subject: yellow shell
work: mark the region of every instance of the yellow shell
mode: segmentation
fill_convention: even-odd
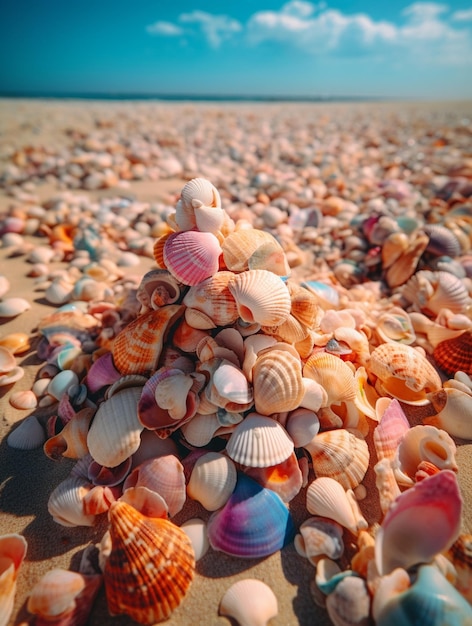
[[[185,532],[167,519],[146,517],[124,501],[117,501],[111,505],[109,513],[112,548],[104,569],[104,580],[109,612],[114,615],[125,614],[141,624],[152,624],[169,618],[174,609],[180,604],[186,594],[194,576],[195,562],[194,552],[190,541]]]
[[[264,415],[293,410],[298,408],[305,392],[302,376],[300,359],[289,351],[273,348],[259,354],[252,371],[253,381],[253,389],[256,411]]]

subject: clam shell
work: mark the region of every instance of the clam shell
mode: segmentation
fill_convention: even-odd
[[[289,512],[286,506],[277,494],[268,489],[263,488],[259,484],[243,474],[239,474],[235,490],[224,506],[219,510],[212,514],[208,522],[208,537],[212,548],[240,558],[260,558],[275,553],[292,540],[294,535],[294,526]]]
[[[451,470],[444,470],[417,483],[398,497],[387,512],[377,533],[375,545],[375,556],[377,568],[381,575],[388,574],[398,567],[406,569],[419,563],[427,562],[440,552],[449,548],[459,536],[461,520],[462,500],[457,482],[456,475]]]
[[[290,313],[291,304],[289,292],[284,282],[275,274],[263,269],[249,270],[235,275],[233,280],[228,286],[236,302],[239,315],[246,323],[258,323],[265,326],[277,326],[287,319]]]
[[[192,544],[195,555],[195,560],[198,561],[206,554],[210,546],[207,536],[205,521],[199,518],[191,518],[182,524],[181,528],[188,536]]]
[[[209,452],[199,457],[196,462],[187,485],[187,492],[190,497],[200,502],[207,511],[215,511],[223,506],[227,501],[233,492],[237,481],[237,475],[236,468],[232,460],[223,454],[216,452]]]
[[[92,526],[96,517],[85,513],[83,503],[85,497],[92,487],[89,482],[78,476],[71,476],[60,483],[51,493],[49,497],[47,506],[50,514],[55,522],[64,526],[70,527],[79,526]]]
[[[226,326],[234,323],[237,319],[239,315],[236,302],[228,286],[234,278],[234,273],[227,271],[221,271],[202,281],[196,285],[190,288],[184,297],[183,304],[188,307],[195,309],[207,315],[216,326]]]
[[[180,231],[169,236],[164,245],[163,252],[163,259],[165,266],[178,282],[192,286],[217,273],[219,266],[219,260],[221,249],[217,238],[211,233],[196,231]]]
[[[23,450],[30,450],[40,448],[44,443],[46,439],[46,434],[43,427],[40,423],[35,415],[30,415],[22,420],[18,427],[13,430],[7,437],[7,443],[11,448]]]
[[[328,476],[338,481],[345,489],[354,488],[362,481],[368,468],[370,455],[366,441],[361,437],[345,429],[320,432],[304,447],[309,451],[312,458],[313,468],[317,477]]]
[[[271,418],[255,413],[251,413],[236,426],[231,435],[226,446],[226,452],[233,461],[249,467],[269,467],[285,461],[292,453],[294,449],[294,444],[280,423]]]
[[[462,371],[472,376],[472,330],[466,330],[458,336],[442,341],[434,348],[433,356],[437,364],[444,372],[450,376],[454,376],[457,371]]]
[[[337,522],[355,534],[362,528],[367,528],[367,522],[362,518],[358,518],[357,513],[353,508],[352,501],[340,483],[334,479],[329,477],[320,477],[312,481],[308,487],[306,495],[306,506],[309,513],[331,519]]]
[[[13,392],[9,399],[10,404],[15,408],[22,410],[33,409],[37,407],[38,401],[36,396],[33,391],[29,390],[20,390],[22,391]]]
[[[276,596],[270,587],[260,580],[247,578],[240,580],[230,586],[224,594],[220,602],[219,609],[219,614],[232,618],[241,626],[266,626],[270,620],[278,614],[278,605]]]
[[[163,344],[172,325],[183,314],[184,306],[173,304],[157,310],[152,310],[138,317],[120,332],[115,339],[112,348],[112,352],[114,364],[121,374],[142,374],[155,370],[162,350]]]
[[[31,308],[31,304],[23,298],[17,297],[10,297],[3,299],[0,303],[0,317],[8,318],[12,318],[17,316],[23,313]]]
[[[27,333],[19,332],[10,333],[0,338],[0,347],[6,348],[8,350],[14,355],[23,353],[30,349],[31,346],[30,341],[30,337]]]
[[[256,411],[264,415],[293,410],[299,406],[305,393],[305,388],[303,382],[300,358],[287,350],[278,349],[276,347],[259,353],[252,369],[253,391]]]
[[[23,536],[15,533],[5,534],[0,536],[0,624],[7,625],[13,610],[14,606],[16,590],[16,582],[19,570],[25,558],[27,551],[27,543]]]
[[[124,502],[117,501],[110,506],[109,514],[112,549],[104,567],[104,579],[108,608],[111,614],[126,614],[132,619],[142,624],[151,624],[168,618],[184,598],[194,577],[195,565],[194,553],[190,541],[184,531],[168,520],[164,519],[146,517]]]
[[[226,237],[222,244],[223,258],[226,268],[234,272],[242,272],[246,270],[252,270],[261,269],[269,271],[279,276],[286,276],[290,274],[290,268],[283,249],[276,239],[269,232],[253,229],[240,229],[233,232]]]

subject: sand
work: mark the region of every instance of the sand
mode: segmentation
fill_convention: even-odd
[[[12,257],[10,248],[0,248],[0,272],[12,281],[9,295],[27,298],[32,306],[30,310],[11,320],[2,320],[0,331],[1,336],[18,330],[32,334],[31,349],[16,358],[25,371],[25,376],[12,386],[0,388],[0,533],[21,533],[28,542],[27,558],[20,571],[16,599],[10,624],[18,624],[29,618],[24,604],[32,587],[46,571],[55,567],[76,568],[81,551],[86,545],[100,541],[103,528],[66,528],[55,523],[47,512],[47,500],[53,488],[69,474],[74,461],[65,459],[56,462],[47,458],[41,449],[26,452],[9,448],[5,438],[25,415],[39,411],[20,411],[10,406],[9,397],[14,390],[30,389],[41,363],[35,352],[38,340],[37,321],[54,308],[45,301],[43,292],[36,289],[34,279],[27,276],[30,266],[23,255]],[[225,590],[236,580],[248,577],[258,578],[269,584],[277,596],[279,613],[270,623],[274,626],[318,624],[322,626],[331,623],[325,611],[314,603],[310,590],[315,570],[311,564],[296,553],[291,543],[280,552],[261,560],[244,560],[209,551],[197,565],[196,577],[184,602],[166,623],[175,626],[228,624],[228,618],[218,616],[218,605]],[[23,122],[21,132],[15,133],[15,112],[11,101],[1,101],[0,106],[3,130],[1,145],[3,154],[13,146],[40,144],[57,146],[61,142],[67,142],[59,127],[64,128],[70,106],[60,107],[57,103],[37,102],[19,102],[22,120],[25,116],[31,120],[29,127]],[[183,174],[155,180],[130,181],[124,190],[120,185],[98,190],[79,190],[91,198],[112,197],[122,192],[143,202],[162,200],[172,205],[186,179]],[[472,532],[472,444],[457,439],[458,478],[463,498],[463,532]],[[360,506],[369,522],[377,521],[379,516],[374,474],[371,466],[364,481],[368,495]],[[108,623],[125,625],[132,623],[126,616],[109,618],[103,588],[93,608],[89,622],[91,626]],[[42,180],[23,192],[35,194],[39,205],[57,192],[57,181]],[[188,502],[176,520],[178,524],[194,516],[208,517],[208,513],[196,503]],[[303,490],[290,505],[296,525],[306,517]],[[7,211],[13,204],[22,202],[11,191],[0,193],[0,211]],[[153,259],[142,257],[139,266],[126,269],[130,273],[140,276],[153,266]],[[87,105],[80,105],[83,109],[83,121],[74,120],[74,128],[82,130],[90,128]],[[53,116],[36,131],[35,126],[52,107],[52,113],[61,111],[60,123],[55,122]],[[431,413],[430,408],[419,412],[408,410],[412,423],[420,423],[421,415]],[[391,111],[403,113],[411,107],[394,104]],[[45,243],[37,237],[28,237],[28,242]],[[268,105],[266,115],[271,116],[273,109]],[[108,104],[97,107],[116,107]],[[447,110],[447,104],[438,108]],[[51,409],[42,409],[45,415]]]

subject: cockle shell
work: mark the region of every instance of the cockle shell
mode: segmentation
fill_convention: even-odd
[[[444,470],[419,482],[399,496],[390,507],[376,535],[375,554],[377,568],[381,575],[388,574],[398,567],[406,569],[416,564],[430,561],[438,553],[449,548],[459,536],[461,520],[462,501],[455,473],[450,470]]]
[[[43,427],[35,415],[30,415],[22,420],[22,422],[8,435],[7,440],[8,445],[12,448],[22,450],[29,450],[36,449],[42,446],[46,440],[46,434]]]
[[[306,558],[314,565],[322,557],[326,556],[334,560],[339,559],[342,555],[344,551],[343,532],[342,526],[335,521],[319,516],[314,516],[305,520],[300,526],[300,534],[295,536],[294,544],[298,553]]]
[[[316,322],[320,316],[321,310],[317,302],[316,296],[305,288],[290,280],[286,283],[289,290],[291,301],[291,313],[300,323],[309,328],[314,327]]]
[[[189,230],[176,232],[170,235],[165,242],[163,250],[163,259],[165,266],[178,282],[192,286],[217,273],[219,266],[219,258],[221,254],[221,249],[217,238],[212,233]]]
[[[312,514],[329,518],[337,522],[355,534],[362,529],[366,529],[368,525],[366,521],[360,513],[353,505],[354,501],[353,496],[349,496],[340,483],[334,479],[329,477],[319,477],[309,484],[306,495],[306,505],[308,512]]]
[[[31,308],[31,304],[23,298],[17,297],[4,298],[0,303],[0,318],[12,318],[17,316],[23,313]]]
[[[231,435],[226,446],[226,451],[229,457],[237,463],[251,467],[266,467],[275,465],[284,461],[291,455],[294,449],[293,442],[279,422],[272,418],[254,413],[250,413],[236,426]]]
[[[220,602],[219,609],[220,614],[231,618],[235,620],[239,626],[267,626],[268,622],[278,614],[278,605],[276,596],[270,587],[260,580],[247,578],[240,580],[230,586],[224,594]]]
[[[448,309],[455,313],[459,313],[463,312],[468,304],[470,304],[470,297],[466,288],[461,279],[449,272],[441,271],[434,272],[427,270],[421,270],[409,279],[402,289],[402,296],[409,302],[413,303],[423,312],[432,317],[438,314],[443,309]]]
[[[338,481],[345,489],[354,488],[362,481],[368,468],[370,455],[366,441],[359,435],[344,429],[338,429],[330,431],[326,431],[316,434],[309,443],[304,446],[310,453],[316,477],[328,476]]]
[[[239,315],[236,302],[229,288],[229,284],[233,281],[234,273],[227,271],[220,271],[213,276],[201,281],[187,291],[182,302],[185,306],[196,309],[209,316],[216,326],[226,326],[234,323],[237,319]]]
[[[243,558],[258,558],[270,555],[279,550],[293,539],[294,533],[294,525],[290,514],[286,506],[276,493],[262,487],[255,481],[243,474],[239,474],[235,490],[223,507],[211,515],[208,524],[208,538],[213,549]]]
[[[276,345],[273,348],[259,352],[252,370],[253,389],[256,411],[265,415],[296,409],[300,404],[305,392],[302,376],[301,362],[299,357],[284,349],[278,349]]]
[[[410,346],[402,344],[384,343],[374,349],[367,364],[368,373],[377,377],[377,390],[384,395],[388,395],[408,404],[423,405],[428,403],[427,393],[440,389],[442,385],[440,377],[434,368],[420,352]]]
[[[109,612],[114,615],[124,613],[140,624],[153,624],[168,618],[176,607],[182,602],[194,577],[195,561],[193,549],[187,535],[177,526],[168,520],[159,518],[148,518],[126,503],[118,501],[111,505],[109,512],[111,541],[112,547],[104,568],[104,580]]]
[[[434,349],[433,356],[440,369],[450,376],[454,376],[457,371],[463,371],[472,376],[472,330],[469,329],[457,336],[440,342]]]
[[[191,473],[187,486],[187,492],[190,497],[200,502],[207,511],[215,511],[223,506],[227,501],[233,492],[237,481],[237,474],[235,465],[231,459],[221,453],[215,452],[208,452],[199,457],[196,462]]]
[[[163,345],[169,331],[174,322],[183,314],[184,307],[173,303],[157,310],[152,310],[138,317],[120,332],[115,339],[112,348],[112,352],[114,364],[121,374],[143,374],[156,369]]]
[[[71,476],[60,483],[56,487],[51,493],[48,500],[48,510],[50,514],[57,523],[67,527],[80,526],[92,526],[94,522],[95,517],[84,512],[83,500],[92,487],[88,481],[78,476]]]
[[[429,394],[428,398],[437,413],[436,415],[425,419],[425,423],[433,425],[444,430],[452,436],[468,440],[472,440],[472,395],[464,391],[454,388],[445,386],[440,390]]]
[[[239,315],[245,322],[253,323],[255,322],[265,326],[276,326],[285,321],[290,313],[291,305],[290,294],[285,284],[281,278],[272,272],[262,269],[246,271],[235,275],[232,282],[228,286],[236,302]]]
[[[14,605],[16,590],[16,582],[19,570],[24,560],[27,550],[27,543],[23,536],[15,533],[0,535],[0,625],[5,626],[8,624]]]
[[[263,269],[280,276],[286,276],[290,274],[290,268],[283,249],[279,243],[269,232],[252,229],[240,229],[234,231],[225,238],[222,244],[223,257],[226,268],[234,272],[243,272],[247,270]]]

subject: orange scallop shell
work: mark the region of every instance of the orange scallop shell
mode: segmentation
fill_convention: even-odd
[[[140,624],[153,624],[169,618],[174,609],[180,605],[193,579],[195,570],[195,558],[191,543],[184,531],[167,519],[146,517],[124,501],[116,501],[111,505],[109,513],[112,548],[104,569],[104,580],[108,607],[111,615],[125,614]]]
[[[467,330],[459,336],[442,341],[434,348],[433,356],[438,366],[448,375],[453,376],[458,371],[462,371],[472,376],[472,330]]]

